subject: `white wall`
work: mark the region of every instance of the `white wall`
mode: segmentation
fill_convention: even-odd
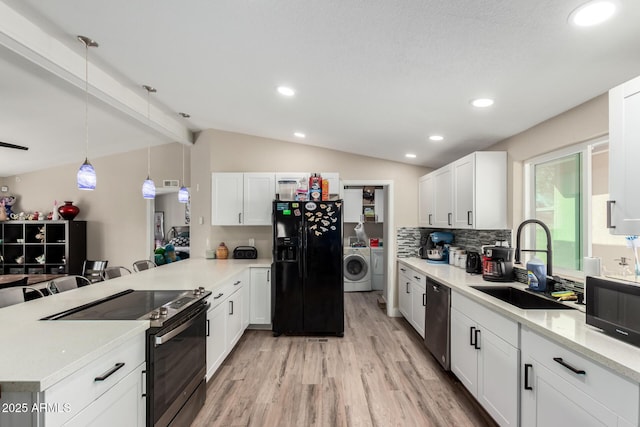
[[[72,164],[5,178],[3,184],[9,186],[9,193],[18,197],[17,209],[28,212],[39,211],[51,212],[55,199],[60,203],[65,200],[70,200],[81,209],[75,220],[87,220],[87,259],[107,259],[111,265],[131,266],[134,260],[149,258],[146,230],[147,222],[146,210],[148,202],[141,196],[141,185],[147,174],[147,150],[143,149],[101,158],[90,159],[97,173],[97,188],[93,191],[81,191],[76,188],[76,174],[82,160],[78,160],[77,164]],[[151,175],[157,186],[161,186],[164,179],[182,179],[182,145],[174,143],[152,148],[151,163]],[[185,150],[187,177],[189,176],[188,150]]]
[[[238,245],[247,245],[249,238],[254,238],[260,255],[270,257],[271,243],[271,227],[242,226],[216,227],[209,225],[211,221],[211,172],[323,172],[339,172],[342,180],[393,180],[395,184],[395,197],[392,202],[395,212],[395,227],[406,226],[415,226],[417,222],[417,212],[418,178],[428,172],[427,168],[389,161],[322,148],[218,130],[206,130],[199,135],[194,146],[191,159],[192,181],[192,211],[191,248],[193,256],[203,256],[208,239],[213,250],[222,241],[231,249]]]

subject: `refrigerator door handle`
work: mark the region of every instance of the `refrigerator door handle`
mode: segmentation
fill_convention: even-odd
[[[307,236],[308,228],[306,224],[303,224],[302,239],[302,249],[301,258],[303,258],[303,277],[307,279]]]
[[[298,233],[299,237],[297,250],[298,262],[298,276],[301,280],[303,277],[305,267],[303,257],[303,242],[304,236],[303,231],[304,231],[302,222],[298,228]]]

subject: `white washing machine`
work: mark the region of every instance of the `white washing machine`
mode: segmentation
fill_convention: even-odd
[[[371,272],[371,256],[369,247],[344,247],[344,292],[367,291],[372,291]]]

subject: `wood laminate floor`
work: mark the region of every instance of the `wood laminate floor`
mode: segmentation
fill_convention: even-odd
[[[206,403],[192,426],[228,426],[299,427],[316,426],[403,426],[491,426],[495,425],[464,390],[462,385],[450,374],[444,372],[424,346],[421,338],[403,318],[389,318],[377,305],[377,292],[345,294],[345,337],[273,337],[270,331],[247,330],[235,348],[208,384]]]

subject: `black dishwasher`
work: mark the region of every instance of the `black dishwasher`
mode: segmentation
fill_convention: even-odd
[[[450,288],[427,277],[426,284],[426,299],[425,332],[425,344],[428,349],[445,370],[450,371]]]

